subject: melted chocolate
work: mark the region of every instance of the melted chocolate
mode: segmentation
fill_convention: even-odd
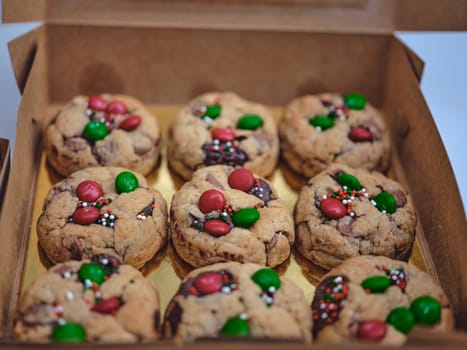
[[[269,185],[266,181],[260,178],[255,182],[255,185],[250,189],[248,193],[252,194],[264,201],[266,203],[272,199],[272,197],[271,199],[273,193],[270,186]]]
[[[138,212],[140,213],[144,213],[145,216],[152,216],[153,211],[154,207],[154,201],[151,202],[153,203],[151,203],[145,207],[145,208]]]
[[[229,150],[224,150],[224,143],[220,143],[217,148],[214,144],[204,143],[202,147],[202,150],[205,156],[204,159],[204,164],[207,166],[221,164],[233,166],[243,166],[244,163],[249,160],[248,155],[239,147],[230,147]]]
[[[182,318],[183,310],[177,302],[172,302],[169,306],[166,313],[165,319],[165,323],[168,323],[170,327],[170,335],[172,336],[176,335],[178,328],[179,323],[180,323]]]
[[[344,276],[332,276],[325,279],[316,289],[314,298],[311,305],[313,316],[313,336],[316,337],[316,335],[322,328],[335,322],[339,319],[339,314],[342,309],[341,302],[348,296],[348,278]]]

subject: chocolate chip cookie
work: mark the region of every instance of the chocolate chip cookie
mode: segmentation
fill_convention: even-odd
[[[297,234],[296,245],[301,254],[314,263],[327,269],[331,269],[348,258],[360,255],[383,255],[394,259],[405,260],[409,258],[414,240],[417,218],[411,198],[401,185],[377,172],[370,172],[364,169],[353,169],[344,165],[334,164],[312,178],[299,194],[294,213]]]
[[[45,132],[45,149],[48,161],[59,174],[65,177],[78,170],[93,166],[118,166],[125,167],[143,174],[148,174],[158,162],[160,151],[160,130],[157,121],[137,99],[124,95],[116,95],[104,94],[87,97],[79,95],[60,109],[54,120],[47,128]]]
[[[301,289],[288,279],[279,276],[275,270],[251,263],[242,264],[234,262],[213,265],[192,271],[182,282],[178,291],[171,301],[166,311],[162,328],[164,337],[174,338],[177,343],[187,343],[199,338],[241,337],[298,340],[311,343],[311,329],[312,325],[311,312]]]
[[[178,255],[192,266],[197,267],[225,261],[252,262],[269,266],[275,266],[285,261],[290,256],[290,248],[294,241],[294,232],[293,221],[288,209],[279,201],[277,192],[267,180],[255,176],[249,169],[220,165],[202,168],[196,171],[191,181],[187,182],[173,197],[171,208],[171,239]]]
[[[352,93],[344,96],[336,94],[309,95],[297,98],[287,106],[279,128],[281,140],[281,150],[285,161],[293,170],[307,177],[311,177],[323,170],[331,163],[338,163],[357,168],[364,168],[370,170],[385,171],[388,167],[390,151],[390,136],[383,119],[377,110],[368,103],[363,95],[356,93]]]
[[[50,190],[43,206],[43,211],[38,220],[37,229],[39,243],[51,261],[55,263],[72,260],[90,259],[94,254],[103,253],[117,257],[121,262],[140,268],[164,246],[167,240],[167,205],[161,194],[147,184],[143,176],[123,168],[111,167],[93,167],[76,172],[54,185]]]
[[[38,277],[26,291],[23,296],[15,329],[15,336],[23,341],[34,342],[138,342],[158,339],[160,335],[160,324],[159,296],[157,291],[152,285],[139,271],[128,265],[121,265],[115,257],[100,254],[92,256],[92,260],[71,261],[54,266],[46,273]]]
[[[196,98],[180,111],[170,128],[168,142],[168,159],[170,167],[186,179],[190,179],[196,169],[207,166],[221,164],[246,168],[261,176],[271,175],[276,165],[279,151],[279,143],[276,123],[267,108],[260,104],[247,101],[235,94],[230,92],[222,93],[215,92],[202,95]]]
[[[313,322],[313,333],[318,343],[362,342],[370,342],[391,345],[402,345],[414,326],[441,332],[447,332],[453,330],[454,322],[449,302],[441,287],[435,283],[431,276],[420,270],[416,266],[384,257],[362,256],[347,260],[324,276],[317,288],[312,302]]]

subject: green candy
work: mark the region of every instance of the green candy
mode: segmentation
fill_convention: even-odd
[[[315,115],[313,118],[309,119],[309,124],[315,127],[315,128],[319,128],[323,131],[331,128],[335,125],[334,119],[326,115]]]
[[[210,105],[206,107],[206,110],[202,117],[208,117],[212,119],[215,119],[220,116],[222,108],[222,106],[220,105]]]
[[[385,292],[387,288],[391,287],[391,281],[388,277],[384,276],[373,276],[364,280],[361,284],[362,288],[366,289],[364,290],[369,290],[373,293],[381,293]]]
[[[376,208],[380,211],[382,212],[384,211],[391,214],[395,212],[397,208],[396,200],[395,199],[392,194],[383,191],[373,198],[376,204]]]
[[[415,321],[414,316],[409,308],[405,307],[397,307],[390,312],[386,319],[386,323],[392,325],[396,329],[402,333],[406,335],[411,331],[414,325]]]
[[[89,139],[89,140],[96,141],[104,139],[109,133],[109,131],[105,123],[98,121],[91,121],[89,122],[88,122],[84,129],[84,133],[85,137]]]
[[[79,324],[70,322],[71,323],[60,324],[56,325],[53,330],[51,336],[53,341],[58,342],[81,343],[85,341],[86,337],[86,332],[84,328]]]
[[[259,115],[255,114],[246,114],[240,118],[237,123],[237,128],[242,129],[251,130],[255,130],[263,125],[263,121],[261,117]]]
[[[243,319],[239,317],[234,317],[227,320],[227,321],[224,325],[221,330],[221,334],[224,336],[243,337],[249,336],[250,332],[250,326],[248,321]]]
[[[260,286],[263,291],[269,291],[269,287],[274,287],[276,291],[277,290],[279,289],[281,285],[281,281],[279,276],[277,272],[275,270],[268,268],[264,268],[255,272],[251,278],[256,284]]]
[[[260,214],[258,210],[254,208],[243,208],[245,209],[241,209],[233,214],[232,219],[235,225],[236,226],[244,228],[248,228],[254,225],[256,221],[260,218]]]
[[[115,182],[115,186],[117,191],[119,194],[124,193],[132,192],[133,191],[139,187],[139,183],[137,177],[132,173],[127,171],[123,171],[117,175]]]
[[[84,263],[80,268],[78,272],[78,275],[81,281],[85,281],[88,280],[92,282],[94,282],[100,285],[104,282],[104,278],[106,277],[106,273],[104,268],[100,265],[95,263]]]
[[[355,176],[348,174],[342,173],[344,174],[340,174],[337,178],[337,180],[341,186],[345,186],[350,190],[355,190],[357,191],[361,189],[361,185],[359,181]]]
[[[410,308],[415,318],[416,322],[421,324],[428,325],[433,325],[438,322],[441,316],[441,305],[437,300],[430,296],[420,296],[413,301]]]
[[[365,96],[359,93],[350,93],[344,96],[344,102],[346,106],[350,109],[356,110],[360,110],[364,109],[367,102],[367,100]]]

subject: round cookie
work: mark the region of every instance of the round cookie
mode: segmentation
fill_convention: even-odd
[[[234,261],[256,263],[269,266],[275,266],[285,261],[290,256],[290,248],[294,241],[294,231],[293,220],[287,208],[279,201],[277,192],[268,181],[257,177],[249,170],[222,165],[201,168],[195,172],[191,181],[185,183],[172,199],[171,210],[171,239],[179,256],[195,268],[219,262]]]
[[[194,170],[202,167],[220,164],[246,168],[261,176],[266,176],[272,173],[276,165],[279,152],[279,143],[276,122],[266,107],[260,104],[247,101],[232,92],[220,93],[216,92],[202,95],[196,98],[180,111],[170,128],[168,142],[168,160],[171,167],[185,179],[190,179]]]
[[[306,95],[295,99],[289,103],[285,110],[279,129],[281,140],[281,150],[286,163],[295,171],[307,177],[311,177],[323,170],[331,163],[337,163],[346,165],[356,168],[362,168],[384,172],[388,168],[390,151],[390,136],[383,119],[377,110],[368,103],[362,94],[353,93],[344,96],[336,94]]]
[[[440,286],[436,284],[430,276],[413,265],[383,257],[367,256],[361,256],[347,260],[324,276],[316,289],[314,298],[312,302],[313,322],[313,333],[317,343],[363,342],[381,343],[387,345],[399,345],[403,344],[414,325],[440,332],[447,332],[453,330],[454,322],[449,301]]]
[[[94,254],[103,253],[117,257],[121,262],[140,268],[164,246],[167,240],[167,205],[161,194],[153,188],[148,186],[145,179],[142,175],[130,172],[126,169],[114,167],[93,167],[76,172],[54,185],[50,190],[43,206],[43,211],[37,222],[37,231],[39,243],[50,260],[55,263],[73,260],[89,259]]]
[[[212,265],[192,271],[182,282],[178,291],[171,301],[166,311],[162,328],[164,337],[174,338],[177,343],[187,343],[199,338],[239,337],[285,339],[289,340],[293,339],[311,343],[311,330],[312,324],[310,308],[301,289],[291,281],[278,275],[276,271],[256,264],[231,262]]]
[[[360,255],[381,255],[400,260],[408,260],[414,240],[417,218],[411,198],[401,185],[377,172],[370,172],[364,169],[353,169],[344,165],[334,164],[308,181],[307,185],[302,189],[295,207],[294,216],[296,228],[296,245],[301,254],[314,263],[327,269],[334,267],[348,258]]]
[[[160,316],[158,292],[152,285],[139,271],[128,265],[120,265],[117,259],[103,254],[92,256],[92,261],[71,261],[54,266],[46,273],[38,277],[25,292],[23,296],[15,329],[15,336],[23,341],[34,342],[127,342],[150,341],[160,337]]]
[[[157,122],[139,100],[129,96],[104,94],[87,97],[83,96],[77,96],[59,110],[54,120],[45,130],[45,149],[48,161],[59,174],[65,177],[78,170],[93,166],[121,166],[147,175],[158,162],[160,151],[160,130]]]

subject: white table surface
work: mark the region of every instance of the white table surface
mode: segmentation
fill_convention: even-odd
[[[467,147],[464,143],[467,133],[467,33],[439,32],[420,32],[414,33],[400,32],[396,35],[416,52],[426,63],[421,85],[422,90],[427,101],[445,146],[454,171],[464,204],[467,209]],[[1,109],[0,122],[0,137],[10,139],[13,149],[15,136],[17,113],[20,97],[8,55],[7,43],[18,36],[36,27],[38,23],[30,23],[26,24],[0,24],[0,105]]]

